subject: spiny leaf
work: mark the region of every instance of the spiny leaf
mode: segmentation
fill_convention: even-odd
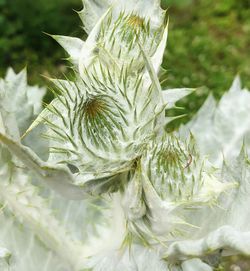
[[[81,199],[86,196],[83,188],[78,187],[72,183],[74,183],[74,177],[66,168],[58,166],[56,167],[51,166],[40,160],[38,156],[32,152],[29,148],[23,146],[4,135],[0,133],[0,142],[7,146],[11,152],[19,158],[25,165],[27,167],[35,173],[37,174],[37,176],[49,186],[58,191],[67,197],[75,199]]]

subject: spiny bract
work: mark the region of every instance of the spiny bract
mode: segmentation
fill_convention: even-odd
[[[17,75],[10,69],[6,77],[0,81],[0,179],[0,201],[2,206],[0,232],[0,270],[27,271],[84,271],[116,271],[211,270],[219,264],[220,257],[232,254],[250,255],[249,200],[250,188],[249,184],[250,172],[248,155],[249,147],[248,140],[239,152],[244,139],[249,139],[249,91],[240,89],[239,78],[235,81],[230,92],[223,97],[218,107],[211,96],[195,118],[178,132],[170,134],[165,131],[166,124],[176,118],[166,118],[165,110],[175,107],[176,102],[193,91],[193,89],[177,89],[163,90],[157,77],[164,53],[168,31],[165,15],[158,0],[118,1],[111,0],[95,1],[83,0],[84,8],[79,14],[88,36],[85,42],[77,38],[62,36],[52,36],[62,45],[69,55],[73,71],[72,79],[51,79],[55,98],[42,112],[41,102],[45,90],[27,87],[25,70]],[[240,129],[235,126],[239,122],[243,123]],[[224,139],[225,131],[229,131]]]

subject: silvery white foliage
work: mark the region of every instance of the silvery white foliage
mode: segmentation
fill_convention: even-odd
[[[10,67],[7,72],[5,79],[0,79],[0,109],[1,117],[3,124],[9,135],[16,139],[17,139],[20,133],[22,134],[28,127],[34,116],[40,113],[42,107],[41,102],[42,97],[45,93],[45,88],[31,87],[27,85],[26,69],[25,69],[17,75]],[[16,130],[12,132],[10,132],[11,127],[13,127],[13,131],[17,122],[19,131]]]
[[[238,184],[237,188],[231,191],[225,196],[225,195],[218,200],[218,206],[216,206],[202,210],[195,216],[190,216],[189,223],[194,223],[200,227],[200,229],[193,232],[187,240],[179,241],[172,243],[166,251],[166,256],[170,262],[176,262],[195,257],[200,257],[209,262],[220,258],[224,256],[239,254],[250,256],[250,250],[249,246],[250,242],[250,235],[248,219],[249,219],[249,194],[250,190],[249,181],[250,173],[249,160],[244,150],[242,150],[241,153],[235,161],[224,165],[222,177],[228,181],[237,180]],[[213,221],[213,223],[208,222]]]
[[[8,249],[1,247],[0,250],[0,258],[3,259],[9,258],[11,255],[10,251]]]
[[[117,17],[119,16],[121,11],[125,11],[127,13],[134,13],[145,19],[150,21],[153,26],[160,26],[164,15],[164,11],[160,7],[160,1],[156,0],[145,0],[147,1],[140,0],[136,2],[131,0],[125,1],[126,0],[119,1],[113,0],[95,1],[83,0],[83,6],[84,6],[83,10],[78,13],[83,23],[85,29],[88,34],[94,27],[101,16],[112,6],[114,10],[114,16]]]
[[[107,270],[111,271],[122,270],[149,270],[166,271],[166,265],[163,261],[159,260],[159,256],[157,254],[154,250],[141,247],[137,246],[133,246],[130,250],[128,248],[123,252],[117,252],[111,251],[110,255],[105,256],[101,255],[98,259],[95,259],[96,263],[95,263],[95,271],[102,271]],[[122,257],[118,255],[114,257],[114,253],[120,254],[123,253]],[[148,258],[151,261],[144,261]]]
[[[2,247],[0,247],[0,267],[2,271],[7,270],[8,266],[8,262],[11,256],[11,252],[7,249]]]
[[[11,252],[11,257],[9,261],[10,266],[8,270],[34,270],[35,265],[37,270],[70,270],[80,259],[73,259],[75,254],[75,250],[81,251],[77,241],[72,241],[67,232],[61,227],[60,222],[56,220],[52,212],[48,207],[44,199],[37,195],[35,188],[26,180],[27,176],[22,175],[18,172],[16,176],[12,176],[17,184],[8,184],[1,185],[1,202],[4,206],[1,216],[1,230],[0,239]],[[72,255],[68,256],[68,249],[72,250]],[[3,180],[1,174],[1,182]]]
[[[82,251],[82,247],[77,240],[75,241],[69,236],[68,232],[54,216],[53,212],[49,207],[45,199],[39,195],[38,188],[31,183],[32,175],[23,169],[23,164],[16,160],[2,144],[0,150],[0,195],[1,211],[0,238],[1,246],[4,245],[0,250],[0,262],[1,270],[19,270],[21,271],[34,270],[34,266],[38,270],[69,270],[77,264],[77,260],[68,255],[68,248],[72,251]],[[33,87],[27,86],[26,81],[26,70],[16,75],[10,68],[6,78],[1,80],[1,93],[0,129],[1,133],[8,133],[13,138],[20,142],[20,134],[27,126],[20,117],[23,116],[25,121],[34,119],[35,115],[41,110],[41,99],[46,90]],[[29,106],[32,110],[28,111]],[[21,102],[26,104],[21,105]],[[63,262],[61,258],[65,259]]]
[[[82,49],[84,46],[84,41],[83,41],[80,39],[75,37],[71,37],[63,36],[52,35],[52,36],[67,52],[73,64],[77,66],[79,59],[80,54]]]
[[[240,79],[237,75],[229,91],[225,93],[218,103],[215,100],[211,94],[207,99],[202,107],[197,114],[194,119],[189,122],[186,126],[181,129],[181,133],[185,135],[190,131],[194,134],[198,145],[202,153],[208,155],[210,161],[215,165],[221,166],[223,159],[229,160],[236,158],[244,141],[247,150],[249,150],[250,142],[250,120],[249,116],[250,104],[250,93],[246,88],[242,89]]]
[[[220,257],[230,254],[240,254],[249,255],[248,197],[249,193],[249,161],[244,149],[235,161],[225,161],[221,169],[215,167],[207,161],[207,152],[197,151],[193,139],[187,140],[187,136],[183,139],[166,133],[163,126],[171,120],[165,118],[165,110],[174,107],[177,101],[190,93],[193,89],[182,89],[162,90],[157,76],[162,60],[168,32],[164,24],[164,14],[158,1],[86,1],[80,14],[89,35],[85,42],[73,37],[53,36],[68,52],[75,71],[75,79],[69,80],[53,79],[55,98],[30,126],[24,136],[37,129],[42,122],[47,128],[45,133],[49,147],[49,158],[45,162],[38,149],[37,153],[20,143],[20,120],[13,114],[7,119],[5,112],[13,111],[7,93],[14,93],[12,88],[0,92],[3,103],[0,121],[1,161],[0,173],[1,179],[0,196],[3,207],[0,241],[1,246],[6,247],[12,254],[10,270],[29,271],[33,270],[56,271],[86,270],[101,271],[133,270],[181,271],[212,270]],[[239,152],[241,137],[248,130],[243,126],[230,141],[230,151]],[[242,102],[249,96],[247,91],[231,90],[229,97]],[[37,178],[68,199],[64,199],[39,184]],[[220,123],[227,119],[228,110],[220,110]],[[208,117],[208,123],[221,135],[212,118]],[[211,146],[216,145],[214,139],[207,133],[207,141]],[[194,131],[200,149],[201,137]],[[17,105],[23,99],[22,95],[17,100]],[[25,251],[26,243],[22,240],[26,240],[29,244]],[[203,108],[204,116],[209,114]],[[10,230],[14,238],[9,238]]]
[[[225,93],[217,105],[215,99],[210,95],[194,119],[180,130],[182,137],[187,134],[187,131],[191,131],[196,140],[201,153],[207,154],[209,160],[213,162],[217,167],[221,165],[222,169],[221,178],[228,182],[233,181],[238,183],[238,187],[222,197],[218,202],[218,208],[207,208],[207,210],[201,211],[197,217],[193,216],[189,222],[194,223],[200,226],[201,230],[195,232],[193,240],[174,243],[170,247],[167,253],[170,257],[174,257],[182,259],[190,257],[199,256],[205,257],[206,254],[213,253],[218,254],[219,249],[226,248],[220,252],[224,255],[240,254],[249,255],[249,225],[247,222],[249,218],[249,181],[250,175],[249,160],[248,156],[249,152],[249,102],[250,94],[247,89],[242,89],[239,77],[236,77],[228,93]],[[243,143],[244,147],[239,155]],[[213,221],[213,223],[207,223],[207,221]],[[207,235],[206,238],[201,236]],[[198,241],[194,241],[197,237]]]

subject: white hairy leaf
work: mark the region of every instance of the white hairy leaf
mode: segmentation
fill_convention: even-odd
[[[53,38],[63,47],[70,57],[70,61],[77,66],[78,62],[82,48],[84,45],[84,41],[78,38],[65,36],[52,35]]]
[[[240,79],[236,78],[229,92],[224,95],[218,104],[211,95],[193,120],[174,135],[165,132],[164,125],[178,117],[165,118],[165,110],[175,107],[176,102],[191,93],[193,89],[181,88],[162,90],[158,77],[168,36],[168,26],[164,20],[165,12],[161,9],[159,0],[92,0],[83,0],[84,9],[79,14],[89,35],[85,42],[76,37],[52,36],[66,50],[73,65],[74,73],[73,79],[52,79],[54,100],[42,111],[42,98],[46,90],[27,86],[26,71],[16,74],[10,68],[5,79],[0,80],[0,259],[0,269],[6,271],[152,271],[212,271],[224,256],[240,254],[250,256],[250,228],[249,224],[250,166],[248,155],[250,147],[250,124],[249,117],[250,95],[248,90],[240,88]]]
[[[250,143],[250,120],[249,116],[250,108],[250,92],[246,89],[242,89],[241,85],[240,78],[236,77],[229,91],[225,93],[218,103],[215,100],[212,96],[209,96],[193,120],[181,129],[181,133],[187,134],[190,130],[194,134],[199,148],[203,154],[208,155],[209,159],[215,165],[221,166],[223,159],[229,160],[237,157],[243,143],[244,142],[248,150]]]

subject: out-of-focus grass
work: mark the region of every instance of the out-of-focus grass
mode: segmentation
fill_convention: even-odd
[[[230,87],[235,75],[240,74],[244,85],[250,88],[250,0],[223,0],[219,1],[209,0],[183,0],[181,1],[173,0],[171,1],[163,1],[164,7],[169,7],[170,27],[168,43],[163,65],[166,70],[165,76],[167,80],[163,85],[165,87],[194,87],[199,89],[194,94],[183,101],[181,105],[185,107],[184,113],[189,115],[181,121],[186,121],[191,118],[204,101],[209,92],[212,92],[217,99]],[[171,114],[176,114],[176,110],[168,113]],[[176,127],[177,124],[170,127]]]
[[[65,64],[68,64],[61,59],[66,55],[57,43],[50,37],[44,33],[75,36],[74,35],[81,37],[85,34],[81,28],[81,23],[76,13],[72,9],[80,10],[82,6],[81,0],[27,0],[0,0],[0,77],[4,76],[7,67],[12,66],[17,72],[27,66],[29,83],[43,85],[47,83],[41,75],[61,76],[61,72],[65,72]]]

